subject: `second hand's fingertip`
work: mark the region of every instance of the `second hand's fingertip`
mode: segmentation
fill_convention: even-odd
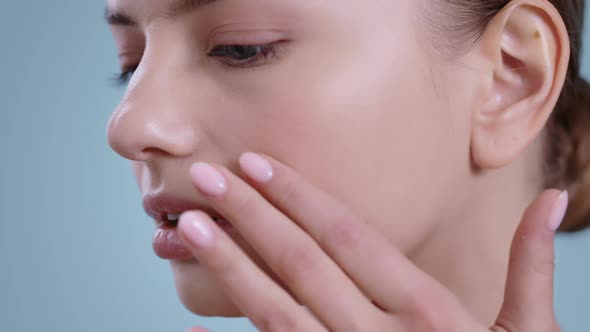
[[[551,231],[554,232],[559,228],[562,223],[566,213],[568,205],[569,200],[569,196],[568,192],[564,190],[559,195],[556,199],[553,205],[552,210],[549,216],[548,221],[548,226]]]

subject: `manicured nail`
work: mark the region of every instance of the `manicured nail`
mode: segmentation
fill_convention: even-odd
[[[255,153],[248,152],[243,154],[240,158],[239,162],[242,169],[248,176],[257,182],[262,183],[268,182],[272,179],[273,175],[273,170],[271,165],[266,159]]]
[[[200,248],[208,248],[212,246],[213,242],[213,231],[207,222],[201,214],[197,212],[186,212],[181,215],[179,223],[185,236],[195,247]]]
[[[559,227],[563,221],[566,211],[567,211],[568,201],[569,200],[567,191],[563,191],[558,197],[553,206],[553,209],[549,217],[548,222],[549,229],[552,231],[556,231]]]
[[[212,166],[206,163],[198,162],[193,165],[190,170],[191,175],[194,183],[198,188],[201,191],[207,195],[214,196],[219,196],[224,194],[227,190],[227,184],[226,180],[222,174]]]

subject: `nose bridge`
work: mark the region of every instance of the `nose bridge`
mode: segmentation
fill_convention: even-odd
[[[186,156],[194,153],[198,142],[197,129],[191,117],[191,110],[186,108],[192,103],[182,100],[178,86],[179,82],[174,78],[173,69],[169,64],[144,61],[136,73],[123,99],[113,114],[108,125],[108,140],[111,147],[118,153],[128,159],[145,161],[156,152],[176,156]]]

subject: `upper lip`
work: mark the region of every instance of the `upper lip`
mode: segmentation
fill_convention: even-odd
[[[146,213],[152,218],[160,222],[166,222],[166,214],[181,214],[186,211],[191,210],[200,210],[206,213],[213,218],[222,218],[220,214],[214,209],[206,204],[193,201],[177,197],[173,195],[165,193],[160,193],[158,194],[146,194],[143,198],[143,207]]]

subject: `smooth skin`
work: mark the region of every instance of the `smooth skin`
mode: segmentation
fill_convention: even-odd
[[[309,183],[290,168],[267,156],[245,153],[239,161],[245,175],[242,179],[220,165],[197,163],[191,169],[193,183],[207,197],[210,204],[224,215],[253,246],[293,294],[288,292],[255,265],[231,239],[207,214],[199,211],[187,211],[180,217],[179,229],[184,242],[194,255],[220,282],[224,291],[260,331],[319,331],[404,331],[425,332],[448,331],[465,332],[488,331],[517,332],[521,331],[552,332],[559,331],[553,312],[554,232],[561,222],[567,207],[567,193],[551,190],[544,192],[528,209],[514,238],[504,304],[493,328],[485,327],[463,307],[455,296],[430,276],[420,270],[382,236],[346,207]]]
[[[414,290],[428,298],[427,317],[447,309],[461,329],[474,317],[481,326],[493,326],[502,305],[511,243],[524,210],[543,190],[544,130],[564,83],[569,57],[569,39],[562,18],[547,0],[513,0],[492,20],[473,49],[464,47],[445,30],[445,11],[438,7],[445,0],[219,0],[182,13],[172,11],[168,0],[107,0],[107,12],[123,72],[134,72],[122,100],[114,112],[108,127],[109,144],[119,155],[131,160],[142,195],[166,194],[198,204],[211,204],[209,197],[195,187],[189,169],[197,162],[213,163],[225,169],[229,196],[257,197],[228,172],[239,174],[241,154],[248,150],[263,154],[299,175],[303,189],[340,204],[318,205],[308,212],[312,219],[296,219],[269,195],[253,210],[279,218],[263,239],[257,220],[226,216],[230,223],[250,223],[229,234],[238,247],[234,262],[252,262],[265,273],[248,274],[253,288],[259,280],[275,290],[274,282],[289,294],[309,306],[309,316],[317,317],[321,327],[330,328],[334,323],[324,304],[340,299],[334,309],[353,325],[368,322],[361,314],[404,318],[403,312],[391,312],[398,297],[419,298],[402,284],[424,272],[427,288]],[[317,252],[327,244],[310,230],[303,234],[296,225],[315,223],[320,216],[340,210],[348,228],[362,221],[391,248],[387,251],[365,251],[363,263],[379,262],[378,268],[407,263],[407,269],[381,275],[372,266],[352,268],[346,265],[360,259],[350,256],[350,262],[332,252],[318,256],[309,252],[288,251],[285,257],[264,256],[269,250],[290,242],[298,249],[304,243]],[[240,307],[220,274],[203,263],[214,250],[198,259],[170,261],[177,291],[184,306],[197,315],[235,317],[249,313],[243,302]],[[299,260],[312,264],[320,259],[324,276],[316,279],[323,287],[343,287],[343,292],[330,291],[330,298],[313,298],[317,284],[296,282],[302,276],[286,263]],[[279,45],[275,51],[256,52],[255,60],[244,67],[244,54],[221,47],[235,45]],[[363,299],[372,292],[379,304],[390,310],[380,314]],[[368,287],[355,278],[352,272],[383,280]],[[276,165],[274,181],[286,181],[291,178]],[[346,228],[330,233],[339,238],[354,237]],[[426,301],[419,300],[410,307],[426,308]],[[402,319],[392,319],[400,329],[406,326]],[[300,309],[296,318],[310,321]],[[281,305],[289,306],[289,297],[282,296]],[[290,188],[275,187],[279,196]],[[289,205],[290,210],[303,211],[301,206]],[[232,291],[254,293],[255,288]],[[517,307],[534,312],[536,307]]]

